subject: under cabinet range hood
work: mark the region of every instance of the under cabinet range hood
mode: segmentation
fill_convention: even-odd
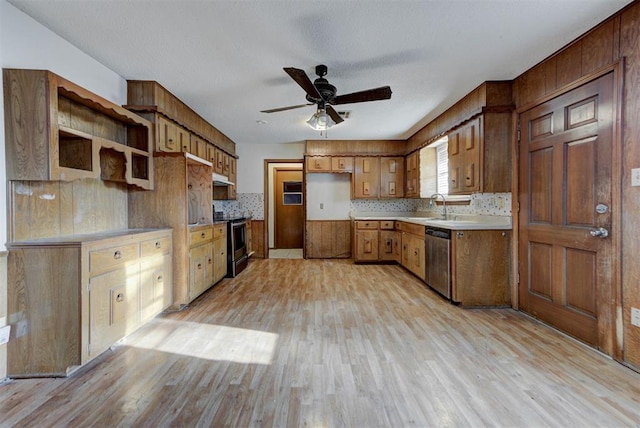
[[[236,184],[230,181],[229,181],[228,177],[217,173],[213,173],[212,176],[212,180],[214,185],[221,186],[235,185]]]

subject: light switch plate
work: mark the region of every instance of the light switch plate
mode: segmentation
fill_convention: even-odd
[[[640,327],[640,309],[631,307],[631,324],[636,326],[639,327]]]
[[[0,328],[0,345],[3,345],[9,342],[10,332],[11,326],[7,325]]]
[[[640,186],[640,168],[635,168],[631,170],[631,186]]]

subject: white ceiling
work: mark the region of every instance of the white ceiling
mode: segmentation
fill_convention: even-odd
[[[392,100],[338,106],[337,111],[349,110],[352,117],[328,131],[331,139],[405,139],[484,81],[514,78],[624,6],[630,0],[343,0],[339,1],[285,0],[8,0],[14,5],[126,79],[156,80],[237,143],[284,143],[320,138],[319,133],[307,127],[304,122],[316,111],[313,106],[265,115],[261,110],[305,103],[304,92],[281,68],[288,67],[303,68],[313,81],[315,65],[322,63],[330,67],[326,78],[343,94],[386,85],[392,86]]]

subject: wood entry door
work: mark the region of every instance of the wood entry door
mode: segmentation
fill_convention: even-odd
[[[520,270],[519,301],[522,310],[595,347],[608,349],[613,338],[614,318],[614,287],[612,267],[612,242],[606,231],[612,231],[612,162],[614,105],[613,101],[614,85],[613,72],[601,77],[520,114],[521,139],[519,145],[520,160],[519,219],[519,252]]]
[[[275,189],[274,194],[275,214],[274,218],[275,230],[274,229],[275,240],[274,244],[276,249],[296,249],[303,248],[303,240],[304,218],[302,176],[302,170],[293,170],[275,169],[274,182]]]

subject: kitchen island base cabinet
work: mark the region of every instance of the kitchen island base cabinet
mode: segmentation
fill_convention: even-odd
[[[172,284],[171,267],[172,242],[170,229],[157,230],[139,229],[86,235],[77,235],[8,243],[8,294],[7,305],[12,336],[7,345],[7,373],[9,377],[67,376],[99,355],[120,339],[129,334],[170,305]]]
[[[455,231],[452,241],[451,264],[452,300],[464,307],[506,307],[511,305],[511,300],[509,279],[510,241],[510,232],[501,230],[465,230],[463,231]]]

